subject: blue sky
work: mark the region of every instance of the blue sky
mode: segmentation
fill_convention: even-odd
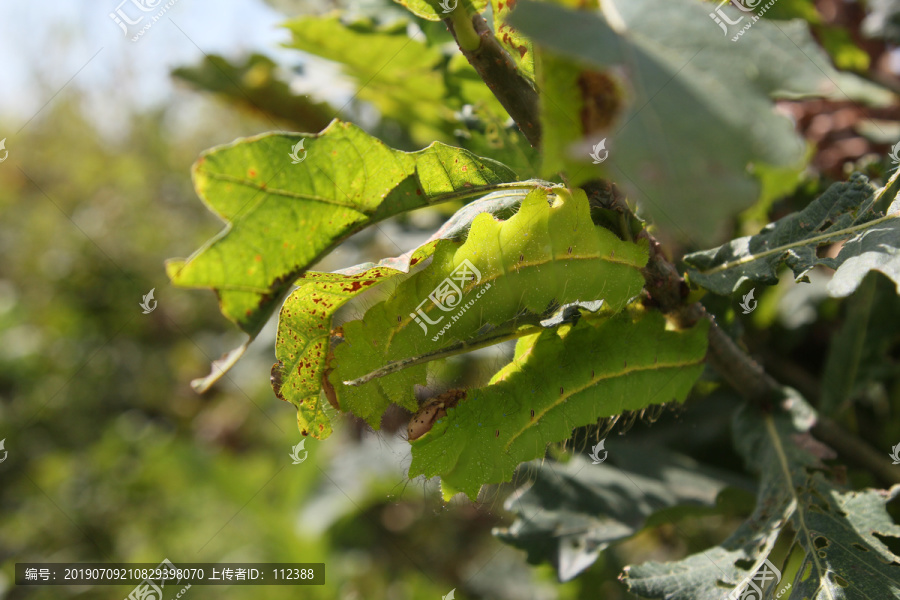
[[[112,135],[128,122],[128,116],[132,111],[180,100],[169,74],[174,67],[199,64],[205,52],[240,58],[254,51],[262,51],[288,67],[307,62],[306,77],[294,82],[302,92],[312,92],[324,98],[341,96],[345,93],[334,79],[334,70],[317,59],[311,61],[299,52],[279,48],[289,37],[278,25],[286,18],[260,0],[231,0],[227,3],[213,0],[178,0],[137,42],[132,42],[109,16],[123,0],[94,0],[89,3],[76,0],[55,0],[51,3],[25,2],[0,2],[0,114],[4,131],[0,131],[0,138],[28,132],[23,127],[48,103],[66,94],[83,94],[86,111],[103,132]],[[128,2],[122,9],[139,14]]]

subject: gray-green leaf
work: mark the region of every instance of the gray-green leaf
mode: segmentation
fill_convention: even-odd
[[[789,119],[774,110],[772,97],[826,96],[842,91],[853,94],[848,80],[835,70],[802,21],[775,23],[761,18],[738,41],[732,41],[735,31],[726,36],[710,17],[715,5],[694,0],[604,0],[599,11],[575,11],[549,3],[520,0],[509,22],[545,48],[575,61],[606,70],[620,79],[628,107],[603,131],[580,131],[585,114],[575,101],[583,91],[575,81],[543,80],[541,95],[550,112],[544,114],[545,152],[572,176],[605,173],[630,189],[631,193],[670,234],[702,243],[711,243],[721,236],[731,216],[749,206],[760,196],[760,184],[746,171],[749,162],[791,167],[803,162],[804,145]],[[587,151],[604,137],[610,158],[599,166],[592,165]],[[727,4],[720,9],[745,26],[750,17]]]
[[[626,568],[625,581],[632,592],[645,597],[672,600],[724,600],[758,585],[760,571],[766,567],[785,571],[772,554],[777,537],[787,533],[785,526],[789,524],[793,550],[802,555],[800,567],[791,577],[775,578],[762,585],[759,597],[770,598],[777,592],[789,588],[792,597],[816,600],[884,600],[900,597],[900,559],[877,536],[900,537],[900,529],[889,517],[884,504],[900,495],[900,485],[888,491],[870,489],[858,492],[845,492],[829,482],[823,474],[821,459],[834,457],[831,450],[810,436],[809,430],[817,419],[810,406],[792,390],[787,390],[782,412],[775,415],[761,414],[753,407],[744,407],[735,421],[736,446],[748,463],[761,477],[756,510],[738,530],[720,545],[677,562],[663,563],[652,562]]]
[[[610,545],[632,536],[644,527],[650,516],[677,506],[691,506],[696,510],[707,510],[715,505],[719,492],[737,479],[697,464],[691,459],[660,447],[644,449],[632,442],[617,439],[605,448],[610,454],[610,462],[595,465],[579,454],[563,465],[549,461],[534,461],[528,464],[528,483],[507,500],[505,507],[519,516],[509,528],[495,531],[495,535],[505,542],[527,551],[529,563],[549,562],[556,567],[560,581],[568,581],[592,564],[600,553]],[[679,511],[667,511],[671,518]]]
[[[885,215],[876,210],[877,203],[898,183],[896,174],[887,187],[876,191],[862,174],[854,174],[848,182],[834,183],[826,192],[803,209],[767,225],[759,234],[736,239],[717,248],[686,255],[685,260],[691,268],[689,274],[690,280],[714,292],[725,295],[732,293],[745,281],[767,284],[777,283],[777,270],[782,265],[790,266],[797,281],[803,281],[808,270],[819,265],[838,269],[828,287],[829,294],[839,297],[850,295],[868,271],[878,270],[900,284],[900,202],[895,202]],[[836,258],[818,257],[817,247],[848,239]]]

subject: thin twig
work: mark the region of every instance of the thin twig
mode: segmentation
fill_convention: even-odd
[[[478,14],[467,15],[462,11],[455,11],[444,22],[457,41],[459,48],[515,122],[531,145],[537,149],[541,136],[538,108],[538,95],[534,88],[520,72],[511,56],[502,48],[484,19]]]
[[[344,385],[356,387],[363,385],[375,379],[380,378],[410,367],[492,346],[506,341],[510,341],[528,335],[541,332],[544,328],[539,325],[530,324],[513,330],[504,330],[497,332],[492,332],[484,336],[469,340],[459,341],[446,347],[420,355],[390,362],[375,370],[353,380],[343,381]]]

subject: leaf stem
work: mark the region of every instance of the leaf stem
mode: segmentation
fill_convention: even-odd
[[[452,10],[446,20],[452,23],[458,45],[463,52],[472,52],[477,51],[481,43],[480,37],[471,20],[469,11],[460,5],[458,10]]]
[[[900,213],[889,213],[877,219],[835,231],[826,232],[814,237],[806,238],[758,253],[745,256],[739,259],[724,263],[713,268],[700,272],[707,275],[721,272],[740,265],[755,261],[764,257],[785,252],[795,247],[806,246],[812,243],[817,245],[830,241],[835,241],[839,238],[846,238],[858,231],[863,230],[895,218],[900,218]],[[892,192],[895,196],[900,186],[900,169],[898,169],[883,187],[876,191],[872,204],[873,208],[886,197],[890,198]]]
[[[700,272],[707,275],[718,273],[738,266],[758,260],[764,257],[785,252],[793,248],[809,245],[813,243],[817,245],[830,241],[835,241],[839,238],[845,238],[857,231],[868,229],[877,224],[896,218],[900,218],[899,214],[891,214],[857,225],[840,230],[824,233],[817,236],[802,239],[795,242],[772,248],[763,252],[742,257],[739,259],[724,263],[713,268]]]
[[[558,185],[553,183],[536,180],[530,180],[523,182],[515,182],[495,184],[476,187],[460,191],[451,192],[434,196],[428,202],[429,206],[448,202],[452,201],[484,196],[493,192],[505,190],[531,190],[540,187],[558,187]]]
[[[421,355],[391,362],[380,368],[358,378],[342,382],[346,385],[355,387],[363,385],[375,379],[380,378],[413,366],[453,356],[520,338],[530,334],[537,333],[545,329],[539,325],[529,324],[523,326],[516,325],[514,330],[510,331],[508,327],[499,332],[495,330],[483,336],[464,341],[460,341],[444,348]]]

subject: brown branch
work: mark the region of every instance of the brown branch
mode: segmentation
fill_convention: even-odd
[[[495,96],[516,123],[530,144],[535,148],[539,147],[541,136],[538,107],[538,96],[536,91],[520,72],[513,59],[500,45],[484,19],[478,14],[467,16],[462,5],[444,21],[456,40],[461,51],[478,73]]]
[[[689,327],[704,319],[710,320],[708,360],[713,367],[733,389],[746,399],[768,409],[772,408],[783,394],[782,386],[742,349],[716,324],[714,319],[699,302],[684,304],[683,299],[687,294],[687,286],[673,264],[665,258],[657,241],[644,231],[643,234],[650,242],[650,258],[644,272],[647,291],[653,303],[661,310],[674,318],[680,326]],[[812,434],[835,449],[851,462],[871,472],[882,484],[891,485],[900,483],[900,470],[888,463],[886,455],[875,450],[864,441],[841,427],[827,416],[819,415],[812,429]]]

